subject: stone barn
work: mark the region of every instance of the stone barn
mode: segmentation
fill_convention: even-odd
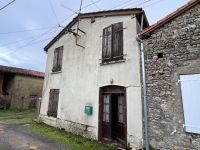
[[[0,65],[0,108],[4,108],[21,109],[36,107],[39,97],[42,97],[42,92],[44,76],[44,73],[36,71],[19,68],[4,66]]]
[[[146,75],[148,102],[148,123],[150,144],[157,149],[190,150],[200,150],[200,0],[193,0],[150,27],[142,31],[140,35],[143,40],[145,53]]]

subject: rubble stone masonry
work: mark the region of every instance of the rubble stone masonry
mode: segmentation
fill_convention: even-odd
[[[189,150],[200,150],[200,135],[190,133],[186,133],[183,127],[184,121],[181,93],[180,85],[178,81],[180,74],[187,74],[200,73],[200,4],[198,4],[192,8],[191,8],[172,20],[161,27],[160,27],[151,33],[150,37],[146,37],[144,40],[146,72],[148,100],[148,120],[150,144],[156,149]]]

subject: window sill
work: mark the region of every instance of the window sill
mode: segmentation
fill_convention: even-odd
[[[126,59],[121,59],[123,60],[112,61],[106,62],[102,62],[100,63],[101,67],[103,65],[115,64],[118,63],[122,63],[126,61]]]
[[[56,117],[47,115],[48,119],[55,120],[58,118]]]
[[[55,74],[62,73],[62,71],[53,71],[55,72],[51,72],[51,74]]]

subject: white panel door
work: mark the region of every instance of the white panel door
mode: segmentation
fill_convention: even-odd
[[[184,114],[185,124],[185,128],[186,132],[197,133],[199,133],[200,135],[200,74],[192,74],[188,75],[180,75],[181,89],[183,105]]]

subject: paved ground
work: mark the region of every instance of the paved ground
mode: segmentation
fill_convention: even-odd
[[[27,124],[12,125],[8,125],[2,124],[0,121],[0,150],[70,150],[70,149],[65,147],[61,144],[50,140],[44,137],[34,133],[28,131],[25,127]]]

